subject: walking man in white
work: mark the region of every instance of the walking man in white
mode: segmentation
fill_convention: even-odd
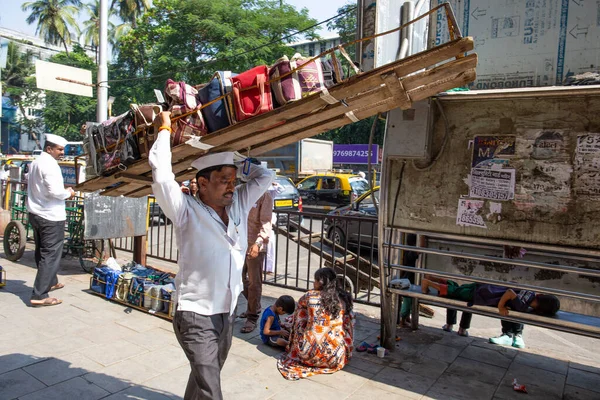
[[[36,276],[30,302],[32,306],[49,306],[61,304],[61,300],[49,296],[49,292],[64,287],[58,280],[57,274],[59,270],[63,247],[66,215],[65,200],[74,196],[73,188],[65,188],[61,170],[57,160],[63,157],[67,140],[62,137],[47,133],[43,153],[32,162],[29,171],[27,193],[27,208],[29,215],[29,221],[33,229],[35,244],[35,259],[38,270]]]
[[[251,164],[248,159],[243,164],[234,162],[234,153],[216,153],[201,157],[191,164],[199,171],[196,176],[199,190],[197,197],[183,194],[172,172],[170,142],[171,124],[169,112],[162,112],[154,122],[159,126],[158,137],[149,154],[149,159],[153,175],[153,191],[157,201],[164,213],[173,223],[179,248],[179,271],[176,278],[177,308],[173,321],[175,334],[191,365],[191,371],[184,398],[188,400],[205,399],[222,399],[220,373],[231,345],[237,300],[242,290],[242,274],[247,248],[247,224],[249,211],[271,184],[274,173],[258,165]],[[238,165],[247,176],[247,183],[235,188]]]

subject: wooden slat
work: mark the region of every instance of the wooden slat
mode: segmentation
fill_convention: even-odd
[[[341,116],[332,121],[325,122],[325,124],[321,123],[308,129],[290,134],[261,145],[253,149],[253,155],[260,155],[271,150],[296,142],[300,140],[314,136],[320,133],[346,125],[345,117]],[[382,112],[388,111],[396,107],[387,102],[381,102],[364,109],[353,112],[360,120]]]
[[[474,69],[477,65],[478,58],[476,54],[471,54],[467,56],[454,61],[449,62],[429,70],[424,71],[418,74],[411,75],[403,78],[402,81],[405,90],[410,91],[424,85],[444,79],[449,76],[453,76],[468,69]]]
[[[449,78],[443,81],[440,81],[429,84],[410,91],[409,96],[415,101],[423,100],[427,98],[435,95],[441,92],[465,85],[474,81],[476,77],[476,72],[474,68],[473,69],[459,73],[455,78]]]
[[[374,90],[360,94],[347,100],[348,107],[341,104],[332,105],[309,116],[300,117],[284,125],[262,133],[230,143],[214,147],[214,152],[223,151],[227,151],[244,149],[249,146],[254,146],[258,143],[263,143],[272,139],[293,131],[306,128],[307,124],[313,121],[323,121],[342,116],[349,111],[353,111],[366,105],[375,103],[386,100],[388,97],[385,87],[379,87]]]
[[[396,101],[398,102],[400,108],[408,108],[412,105],[411,100],[406,91],[403,84],[399,79],[395,72],[391,72],[380,76],[385,84],[385,88],[389,91],[390,96]]]
[[[253,156],[347,124],[351,122],[346,113],[352,111],[359,120],[398,107],[404,109],[411,107],[411,102],[421,100],[442,91],[463,85],[473,80],[475,76],[476,55],[471,55],[413,75],[407,75],[457,56],[472,49],[474,44],[471,38],[462,38],[371,71],[354,76],[345,82],[329,89],[330,94],[337,99],[344,99],[344,103],[328,104],[317,94],[203,137],[201,142],[214,146],[208,152],[229,151],[239,151],[243,153],[250,147]],[[117,183],[121,185],[107,189],[101,194],[116,196],[121,195],[139,197],[151,193],[151,168],[145,158],[130,166],[127,170],[108,177],[97,177],[78,185],[76,190],[89,191],[101,190]],[[184,144],[172,148],[172,165],[177,180],[190,179],[195,173],[190,167],[191,161],[207,152]]]
[[[364,73],[351,77],[346,83],[334,86],[329,91],[332,96],[338,99],[343,99],[361,92],[360,86],[369,87],[376,86],[380,81],[379,74],[395,70],[398,76],[403,76],[454,57],[458,54],[473,50],[473,38],[461,38],[429,50]],[[275,110],[221,130],[206,136],[202,142],[215,146],[237,140],[242,136],[263,130],[268,127],[289,119],[297,117],[312,111],[312,106],[308,104],[312,99],[323,102],[315,95]]]

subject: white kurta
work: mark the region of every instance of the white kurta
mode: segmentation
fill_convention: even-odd
[[[162,130],[148,155],[153,174],[153,191],[157,201],[164,213],[173,223],[179,250],[179,271],[176,278],[177,296],[177,310],[194,312],[203,315],[212,315],[222,313],[233,313],[239,296],[242,291],[242,272],[247,250],[247,222],[249,210],[270,186],[274,176],[272,172],[259,166],[251,165],[247,183],[236,188],[233,197],[233,204],[226,209],[230,224],[226,227],[216,212],[196,198],[182,193],[180,186],[175,180],[171,165],[170,134],[168,130]]]
[[[28,211],[47,220],[54,221],[62,221],[66,220],[65,200],[70,197],[70,192],[65,189],[63,176],[59,165],[56,159],[46,152],[42,152],[40,156],[31,163],[28,175],[28,188],[27,207]]]

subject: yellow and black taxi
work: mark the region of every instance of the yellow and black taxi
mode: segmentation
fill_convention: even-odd
[[[273,188],[272,192],[274,203],[273,211],[276,216],[278,226],[287,226],[288,222],[288,217],[291,222],[302,224],[302,220],[300,216],[296,214],[291,214],[285,213],[290,211],[297,212],[303,212],[303,202],[298,190],[290,178],[283,176],[277,175],[273,182]],[[291,230],[294,230],[294,226],[290,226]]]
[[[367,180],[358,175],[347,173],[326,172],[313,175],[304,179],[297,184],[298,190],[302,199],[304,210],[308,212],[326,213],[339,207],[345,206],[349,205],[370,189]]]

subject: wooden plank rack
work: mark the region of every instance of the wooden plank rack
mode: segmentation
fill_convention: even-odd
[[[266,152],[395,108],[409,109],[415,101],[423,100],[438,93],[467,84],[476,79],[477,54],[463,55],[473,49],[473,38],[460,38],[406,58],[351,77],[344,82],[329,88],[328,94],[315,94],[301,100],[202,137],[201,143],[212,146],[209,150],[203,150],[184,144],[172,148],[172,159],[173,171],[178,181],[188,180],[196,174],[190,167],[191,161],[208,152],[236,151],[253,156],[259,156]],[[101,195],[114,196],[141,197],[152,193],[151,184],[151,169],[146,158],[142,159],[129,167],[126,171],[119,171],[113,175],[93,178],[76,186],[76,190],[87,192],[100,191]]]

